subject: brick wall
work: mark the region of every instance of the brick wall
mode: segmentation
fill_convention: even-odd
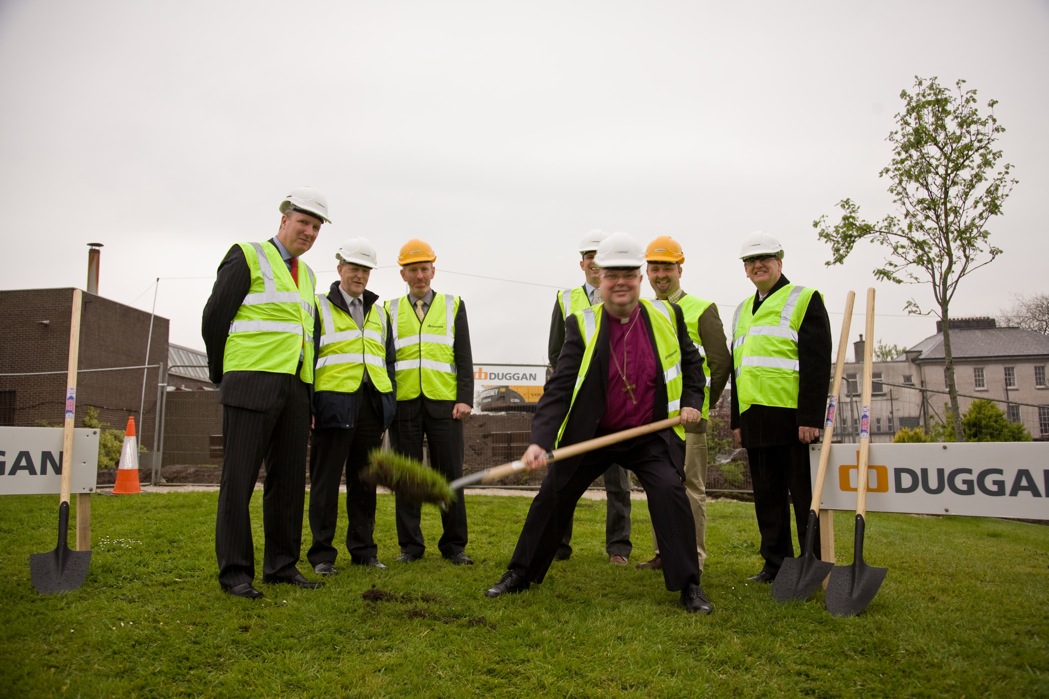
[[[218,400],[219,391],[172,391],[167,394],[165,410],[165,424],[163,464],[221,464],[221,456],[211,456],[211,436],[222,436],[222,407]]]
[[[124,429],[130,415],[138,416],[144,381],[145,393],[143,424],[137,426],[139,443],[152,448],[159,370],[128,369],[100,372],[85,371],[167,362],[169,320],[159,317],[153,318],[149,358],[146,353],[151,321],[149,313],[85,292],[81,323],[76,410],[76,423],[80,425],[90,405],[97,409],[101,421],[116,429]],[[58,425],[63,424],[72,294],[70,289],[0,290],[0,374],[50,372],[58,373],[39,376],[0,376],[0,391],[14,391],[13,422],[15,426],[36,426],[42,423]]]

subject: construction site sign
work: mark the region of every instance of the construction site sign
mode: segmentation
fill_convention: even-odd
[[[63,428],[29,427],[0,427],[0,495],[57,494],[61,492]],[[96,491],[99,445],[99,430],[91,428],[74,428],[71,493],[92,493]]]
[[[870,512],[886,512],[1049,520],[1049,442],[986,442],[982,443],[942,443],[870,444],[866,508]],[[831,451],[821,505],[822,509],[849,511],[856,507],[859,444],[833,444]],[[810,447],[810,464],[813,479],[816,474],[821,446]]]

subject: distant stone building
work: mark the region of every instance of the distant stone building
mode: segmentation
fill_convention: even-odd
[[[1036,440],[1049,440],[1049,389],[1045,370],[1049,362],[1049,336],[1021,328],[998,327],[993,318],[953,319],[950,332],[957,388],[963,414],[975,399],[994,400],[1010,421],[1023,424]],[[926,427],[933,421],[944,421],[947,401],[942,325],[937,321],[937,334],[925,339],[894,360],[874,362],[872,372],[871,439],[875,442],[890,442],[900,427]],[[835,431],[842,441],[858,440],[863,344],[862,339],[854,344],[854,361],[846,364]]]

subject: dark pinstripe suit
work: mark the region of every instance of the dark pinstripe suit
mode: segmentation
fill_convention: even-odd
[[[295,375],[250,371],[223,372],[224,351],[230,325],[251,285],[250,273],[241,247],[234,245],[220,264],[213,291],[203,311],[202,332],[208,354],[210,379],[220,386],[220,401],[223,405],[224,455],[216,523],[216,548],[220,584],[227,587],[253,581],[255,570],[249,506],[261,464],[265,459],[266,473],[263,494],[264,551],[263,576],[293,576],[300,554],[305,489],[306,457],[310,417],[311,386]]]

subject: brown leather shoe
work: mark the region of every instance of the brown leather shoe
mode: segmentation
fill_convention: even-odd
[[[614,554],[609,557],[609,562],[614,565],[619,566],[625,566],[629,564],[628,558],[618,554]]]
[[[651,560],[637,564],[636,568],[640,569],[657,570],[662,570],[663,567],[661,557],[658,553]]]

